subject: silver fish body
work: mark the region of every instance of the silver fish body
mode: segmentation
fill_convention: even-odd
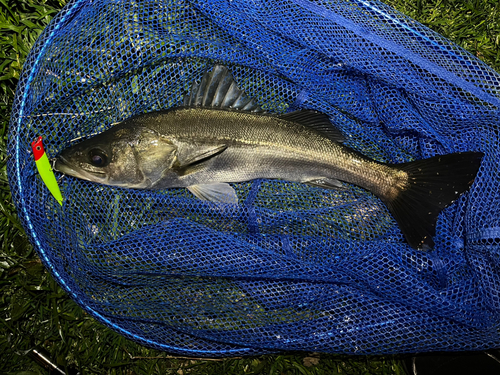
[[[96,178],[102,175],[101,183],[132,188],[161,189],[222,182],[241,182],[258,178],[277,179],[314,184],[330,180],[340,180],[361,186],[380,196],[386,194],[395,183],[404,184],[407,179],[406,173],[372,160],[332,140],[315,130],[294,122],[273,116],[236,111],[199,108],[180,108],[174,110],[149,113],[124,121],[107,132],[86,141],[62,154],[59,160],[75,160],[77,152],[83,157],[78,167],[82,168],[87,161],[87,155],[94,149],[99,149],[111,159],[107,166],[101,168]]]
[[[205,75],[200,86],[194,85],[191,94],[186,98],[184,107],[144,114],[128,119],[106,131],[63,151],[56,161],[55,169],[66,174],[104,184],[141,189],[187,188],[201,199],[237,204],[236,192],[229,184],[261,178],[284,180],[305,183],[325,188],[340,188],[342,181],[354,184],[369,190],[384,201],[402,229],[409,243],[414,247],[420,247],[424,244],[431,246],[435,222],[441,209],[452,202],[470,186],[478,169],[482,154],[478,153],[453,154],[399,165],[387,165],[368,158],[342,144],[343,136],[330,123],[326,115],[312,111],[299,111],[279,116],[262,113],[252,100],[236,87],[226,68],[217,66],[209,76]]]

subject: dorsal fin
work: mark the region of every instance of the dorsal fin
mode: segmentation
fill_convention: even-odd
[[[211,72],[205,72],[200,83],[194,82],[191,87],[190,93],[184,97],[183,105],[187,107],[197,107],[220,108],[234,109],[257,113],[264,112],[259,106],[254,99],[248,97],[243,91],[239,89],[235,81],[227,67],[220,65],[215,65]]]
[[[340,143],[345,141],[345,138],[341,132],[332,125],[327,115],[316,111],[310,110],[299,110],[279,116],[279,118],[287,121],[294,122],[298,123],[302,125],[313,129],[318,132],[322,134],[331,140]]]

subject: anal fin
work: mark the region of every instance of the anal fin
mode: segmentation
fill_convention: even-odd
[[[302,182],[305,183],[305,184],[326,189],[345,190],[345,188],[339,180],[328,178],[318,178],[320,179],[316,179],[305,181]]]

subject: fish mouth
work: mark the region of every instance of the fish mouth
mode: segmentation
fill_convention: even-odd
[[[53,162],[53,169],[64,174],[66,174],[74,176],[77,172],[76,170],[71,167],[69,162],[62,156],[60,156],[52,160]]]
[[[76,167],[72,165],[72,163],[60,155],[54,161],[53,165],[53,169],[61,173],[81,179],[94,182],[103,182],[106,178],[106,172],[90,172],[80,167]]]

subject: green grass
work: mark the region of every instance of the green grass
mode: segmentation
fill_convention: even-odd
[[[500,71],[500,3],[496,0],[412,0],[408,1],[396,0],[384,0],[388,4],[451,40],[485,62],[497,71]]]
[[[25,58],[38,35],[62,6],[64,1],[0,0],[0,212],[0,323],[0,372],[6,374],[43,374],[48,373],[27,356],[27,351],[35,347],[46,349],[52,361],[62,367],[71,366],[86,374],[338,374],[404,374],[399,360],[396,356],[374,357],[358,357],[333,355],[289,354],[218,360],[201,360],[176,357],[138,345],[103,326],[90,317],[67,296],[44,268],[30,244],[18,220],[10,196],[5,169],[7,128],[16,84]],[[496,0],[453,1],[439,0],[386,0],[389,4],[449,38],[500,71],[500,3]]]

